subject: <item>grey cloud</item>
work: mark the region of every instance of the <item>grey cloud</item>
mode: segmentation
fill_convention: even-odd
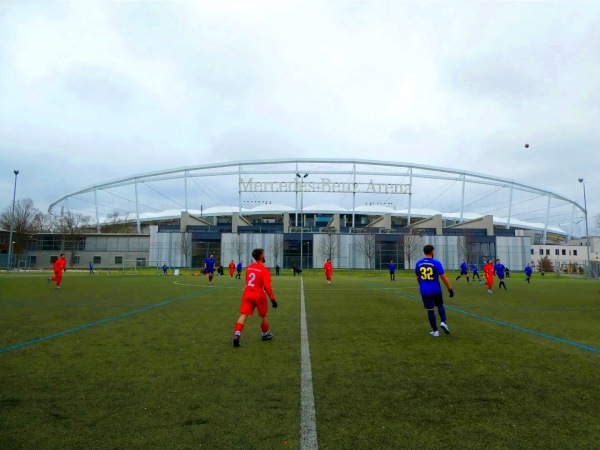
[[[62,78],[61,83],[67,97],[71,96],[78,100],[90,108],[97,107],[106,107],[123,112],[127,111],[133,100],[139,95],[137,87],[119,74],[104,67],[84,66],[78,66],[72,68],[66,76]]]

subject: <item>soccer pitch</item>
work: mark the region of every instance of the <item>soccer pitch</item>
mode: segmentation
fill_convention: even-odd
[[[398,276],[393,283],[385,272],[351,276],[334,272],[332,285],[327,285],[322,272],[301,277],[274,277],[273,288],[280,307],[269,312],[273,341],[261,341],[258,316],[248,318],[239,349],[233,348],[231,339],[239,311],[242,281],[216,276],[211,287],[205,277],[148,275],[90,275],[67,271],[60,290],[53,289],[41,274],[7,274],[0,277],[0,448],[5,449],[185,449],[192,448],[225,449],[377,449],[432,448],[471,449],[491,448],[600,449],[600,284],[595,280],[534,276],[529,285],[519,273],[507,279],[508,290],[486,294],[486,287],[455,280],[455,273],[448,274],[456,295],[451,299],[444,295],[451,334],[432,339],[414,275]]]

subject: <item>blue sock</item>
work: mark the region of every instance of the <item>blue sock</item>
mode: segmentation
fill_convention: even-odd
[[[437,329],[436,319],[434,310],[428,310],[428,318],[431,326],[434,331],[438,330]]]
[[[438,307],[438,313],[442,322],[445,322],[446,320],[446,316],[445,309],[443,305],[442,305]]]

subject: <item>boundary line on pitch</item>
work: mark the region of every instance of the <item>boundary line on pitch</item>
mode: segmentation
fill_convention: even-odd
[[[528,333],[551,340],[577,347],[581,349],[600,354],[600,349],[589,346],[573,341],[568,340],[533,330],[528,329],[520,326],[487,317],[472,313],[444,304],[445,308],[465,315],[500,325],[520,331]],[[422,301],[421,298],[389,288],[383,288],[373,285],[382,290],[409,298],[413,300]]]
[[[304,294],[303,277],[300,278],[301,289],[300,293],[301,313],[301,406],[300,433],[300,443],[301,449],[312,450],[318,449],[318,445],[316,425],[316,415],[315,411],[311,364],[307,325]]]
[[[162,302],[122,314],[86,324],[38,338],[27,341],[0,349],[0,354],[40,342],[58,337],[78,331],[96,326],[133,315],[139,313],[151,310],[155,308],[163,306],[211,291],[216,289],[209,289],[193,293],[180,297]]]

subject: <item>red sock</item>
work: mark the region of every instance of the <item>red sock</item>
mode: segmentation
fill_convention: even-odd
[[[268,323],[266,324],[261,323],[260,328],[261,326],[261,331],[264,333],[268,332],[269,328],[269,324]]]
[[[242,329],[243,329],[244,325],[243,323],[236,323],[235,327],[235,331],[241,333]]]

